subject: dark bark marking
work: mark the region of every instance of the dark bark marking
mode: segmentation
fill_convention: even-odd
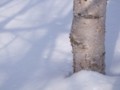
[[[79,0],[79,4],[81,4],[81,0]]]
[[[72,35],[70,35],[70,39],[71,43],[78,46],[80,43],[80,42],[75,39]]]
[[[98,19],[104,17],[102,16],[96,15],[92,15],[86,14],[86,15],[79,13],[78,12],[77,16],[75,14],[75,17],[80,17],[87,19]]]

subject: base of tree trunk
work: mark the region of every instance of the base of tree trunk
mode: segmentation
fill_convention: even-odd
[[[105,54],[105,44],[104,46],[105,38],[105,18],[106,8],[107,0],[74,0],[74,12],[73,10],[74,16],[72,25],[72,29],[70,35],[70,39],[72,47],[73,53],[73,64],[74,72],[77,72],[81,70],[90,70],[99,72],[104,74],[105,72],[105,66],[104,62]]]

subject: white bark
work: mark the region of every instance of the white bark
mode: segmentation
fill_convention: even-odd
[[[96,71],[102,73],[104,73],[105,63],[104,65],[105,48],[104,44],[105,36],[105,18],[106,8],[107,0],[74,0],[74,8],[73,13],[74,11],[74,16],[73,21],[72,28],[70,36],[73,52],[73,64],[74,72],[77,72],[83,69],[87,70],[91,70]]]

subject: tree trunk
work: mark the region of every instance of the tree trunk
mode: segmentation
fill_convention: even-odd
[[[105,19],[107,0],[74,0],[74,5],[73,12],[74,16],[72,25],[72,29],[70,34],[70,38],[73,52],[73,64],[74,72],[77,72],[81,70],[89,70],[96,71],[101,73],[105,73],[105,69],[104,71],[105,66],[104,62],[105,54],[105,47],[104,43],[105,39]]]

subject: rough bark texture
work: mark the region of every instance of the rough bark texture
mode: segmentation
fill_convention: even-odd
[[[107,0],[74,0],[74,7],[73,12],[74,16],[72,25],[72,29],[70,34],[70,38],[72,46],[73,52],[73,64],[74,72],[77,72],[84,69],[85,70],[89,70],[96,71],[102,73],[104,73],[105,63],[104,65],[105,51],[104,41],[105,39],[105,18],[106,8]]]

